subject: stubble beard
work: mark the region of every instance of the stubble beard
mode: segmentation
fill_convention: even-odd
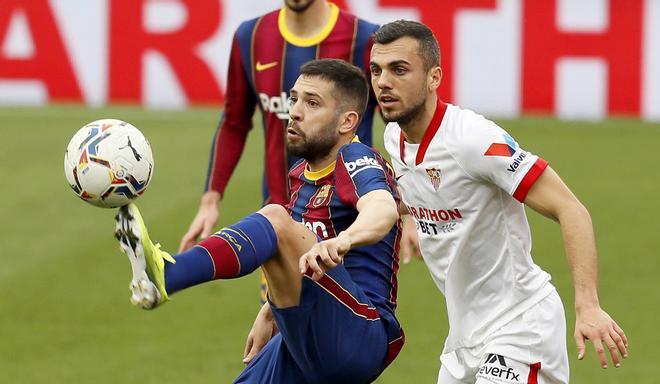
[[[413,106],[406,110],[401,111],[397,114],[393,114],[387,115],[383,114],[383,119],[386,123],[395,122],[401,125],[407,125],[412,122],[420,118],[424,112],[425,104],[425,100],[421,100],[419,103]]]
[[[426,99],[427,97],[423,89],[418,93],[418,101],[410,107],[397,113],[394,113],[387,115],[383,111],[383,119],[386,123],[395,122],[401,125],[407,125],[419,119],[423,115],[425,108]]]
[[[309,162],[314,162],[317,160],[327,157],[331,150],[336,144],[338,140],[338,135],[336,128],[338,124],[338,119],[323,127],[324,128],[320,131],[324,133],[313,137],[310,137],[301,132],[300,133],[301,139],[299,143],[287,142],[286,146],[289,153],[302,158]]]
[[[294,0],[291,1],[287,0],[285,2],[288,9],[296,13],[302,13],[306,11],[314,2],[316,0],[304,1],[304,0],[299,2]]]

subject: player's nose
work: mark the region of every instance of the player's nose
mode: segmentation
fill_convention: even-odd
[[[383,70],[377,78],[376,80],[376,84],[379,89],[391,89],[392,87],[391,77],[388,71]]]
[[[300,103],[296,102],[291,102],[289,108],[289,116],[291,120],[297,121],[301,121],[303,116],[302,113],[302,108],[300,108]]]

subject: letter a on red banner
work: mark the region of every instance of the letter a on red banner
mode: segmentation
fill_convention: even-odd
[[[151,0],[112,0],[110,4],[110,52],[115,53],[109,56],[110,77],[109,81],[110,101],[142,103],[143,59],[146,50],[155,50],[166,58],[189,101],[193,103],[218,103],[223,100],[219,84],[209,66],[198,54],[199,45],[212,37],[220,26],[221,18],[221,6],[219,0],[183,0],[178,3],[186,7],[187,21],[180,29],[170,32],[151,32],[144,29],[144,6]]]
[[[27,58],[16,58],[8,57],[0,50],[0,79],[5,78],[20,80],[39,80],[44,83],[51,101],[81,101],[82,97],[80,87],[76,78],[67,52],[51,9],[47,0],[0,0],[0,48],[5,43],[9,30],[9,25],[17,12],[22,12],[25,16],[32,39],[34,50],[34,56]]]

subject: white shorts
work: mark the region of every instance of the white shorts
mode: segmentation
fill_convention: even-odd
[[[552,293],[488,337],[483,344],[470,348],[461,348],[441,356],[442,363],[437,384],[506,384],[513,383],[542,384],[569,383],[569,369],[566,342],[566,321],[562,302],[557,292]]]

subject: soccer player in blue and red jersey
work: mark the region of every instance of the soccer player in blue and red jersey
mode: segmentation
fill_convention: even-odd
[[[269,283],[268,302],[262,307],[248,340],[246,351],[249,364],[237,379],[236,383],[365,383],[373,381],[396,356],[403,344],[403,332],[395,316],[397,285],[399,222],[398,209],[399,197],[391,168],[375,150],[357,141],[354,137],[368,100],[368,86],[365,76],[360,69],[341,60],[325,59],[309,62],[301,67],[301,73],[291,90],[290,119],[286,132],[288,150],[303,159],[294,166],[289,175],[292,197],[287,207],[272,204],[230,226],[224,228],[199,244],[173,258],[151,242],[137,208],[133,204],[121,209],[117,217],[117,237],[133,268],[132,303],[143,308],[150,309],[168,300],[168,296],[182,289],[211,280],[235,278],[249,274],[261,265]],[[270,339],[275,328],[280,331]]]
[[[379,27],[341,10],[332,3],[322,0],[285,0],[283,8],[242,23],[235,32],[230,57],[227,80],[225,108],[212,144],[205,191],[201,199],[198,212],[180,243],[179,253],[194,245],[198,238],[208,238],[219,218],[218,204],[243,151],[248,132],[252,127],[252,119],[257,105],[262,113],[265,142],[263,189],[264,204],[274,203],[284,205],[290,200],[287,179],[288,170],[299,159],[285,149],[285,135],[288,116],[288,93],[298,76],[300,66],[313,59],[324,58],[337,58],[350,62],[366,71],[371,44],[371,35]],[[361,142],[371,146],[371,131],[375,101],[371,97],[357,132]]]

